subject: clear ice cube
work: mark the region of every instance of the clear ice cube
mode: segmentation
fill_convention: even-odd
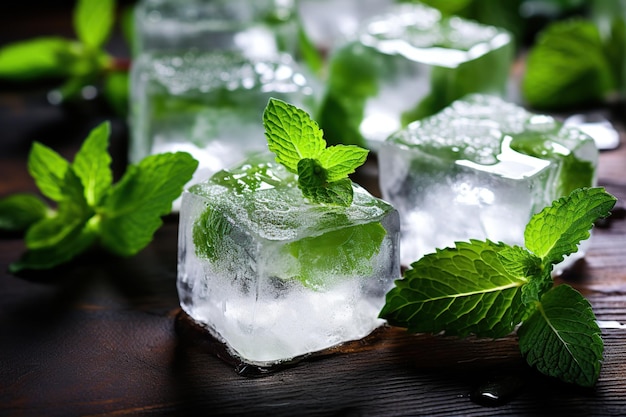
[[[130,162],[137,162],[151,154],[172,151],[187,151],[200,162],[191,184],[207,178],[213,173],[242,161],[251,154],[267,149],[262,120],[262,115],[270,97],[282,99],[310,112],[314,110],[319,89],[312,80],[288,55],[282,54],[273,59],[249,59],[236,52],[189,53],[181,54],[147,53],[141,55],[133,65],[131,79],[131,117],[132,135],[129,154]]]
[[[312,42],[321,50],[326,52],[346,41],[354,36],[360,24],[368,18],[385,12],[396,1],[392,0],[298,0],[298,12],[305,31]]]
[[[319,121],[327,135],[334,140],[365,145],[375,151],[388,136],[410,122],[435,113],[456,100],[470,93],[486,93],[502,96],[506,94],[508,77],[514,55],[513,36],[505,30],[456,17],[443,17],[438,10],[419,4],[395,5],[389,12],[365,21],[359,29],[356,40],[345,44],[332,52],[329,60],[328,91],[324,98]]]
[[[494,96],[475,94],[456,101],[439,113],[411,124],[388,138],[381,147],[378,157],[382,197],[399,211],[401,222],[401,263],[406,266],[438,248],[453,246],[455,241],[466,241],[470,239],[487,239],[518,245],[524,245],[523,232],[531,216],[560,197],[579,187],[595,186],[598,152],[593,140],[578,129],[566,126],[549,116],[530,113],[523,108]],[[575,257],[582,256],[583,246]]]
[[[268,367],[272,365],[366,336],[384,322],[377,315],[385,302],[385,294],[400,275],[398,250],[399,220],[397,212],[387,203],[373,197],[361,187],[354,185],[354,201],[350,207],[329,206],[309,203],[296,185],[296,176],[288,172],[270,156],[265,154],[253,158],[239,167],[218,172],[211,179],[193,186],[184,192],[180,218],[178,271],[178,289],[183,310],[225,344],[234,356],[245,363]]]
[[[297,10],[294,0],[141,0],[136,7],[134,15],[134,40],[133,51],[135,55],[152,51],[180,52],[192,49],[201,51],[228,50],[237,50],[250,57],[272,56],[279,52],[294,53],[297,46]]]

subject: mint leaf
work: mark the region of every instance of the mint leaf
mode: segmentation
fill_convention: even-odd
[[[208,206],[207,208],[198,218],[194,223],[192,234],[196,256],[216,262],[225,249],[224,239],[231,234],[232,226],[221,212],[215,210]]]
[[[151,240],[154,233],[162,224],[161,216],[168,214],[171,210],[172,202],[181,195],[183,187],[190,180],[199,163],[185,152],[159,154],[148,156],[136,165],[131,165],[118,184],[113,187],[107,198],[103,203],[101,214],[102,218],[100,225],[102,244],[114,253],[126,256],[133,255],[146,246]]]
[[[526,284],[522,286],[522,300],[524,304],[528,304],[536,302],[542,294],[552,287],[553,281],[549,270],[544,271],[541,259],[522,247],[516,246],[503,248],[498,254],[502,265],[509,274],[522,280],[529,280]]]
[[[97,49],[103,46],[111,31],[114,22],[115,0],[79,0],[75,8],[73,17],[75,29],[79,40],[87,46],[93,49]]]
[[[529,310],[522,302],[522,286],[528,282],[525,277],[512,275],[502,263],[498,254],[508,246],[488,241],[484,242],[473,240],[469,242],[458,242],[454,248],[447,248],[425,256],[411,265],[411,269],[407,270],[402,280],[396,281],[396,286],[387,295],[386,303],[380,314],[392,324],[407,328],[409,332],[445,333],[462,337],[472,334],[482,337],[503,337],[512,332],[516,326],[525,319]]]
[[[318,126],[305,111],[278,99],[270,98],[263,115],[263,121],[269,150],[276,154],[276,161],[282,164],[292,173],[297,173],[297,165],[300,159],[307,158],[316,158],[325,147],[326,143],[323,138],[323,133]]]
[[[26,246],[30,249],[36,249],[48,246],[53,246],[57,244],[76,229],[82,227],[94,213],[87,203],[84,197],[83,188],[78,178],[72,170],[67,170],[61,189],[64,198],[58,203],[58,209],[55,214],[36,223],[27,231],[25,238]]]
[[[297,166],[298,182],[299,187],[305,192],[313,188],[324,187],[328,182],[328,173],[317,159],[305,158],[299,161]]]
[[[353,191],[351,179],[346,178],[321,186],[305,188],[302,188],[303,195],[310,200],[314,202],[331,205],[350,206],[353,200]]]
[[[30,80],[45,76],[52,77],[70,75],[72,66],[67,63],[75,58],[74,51],[77,42],[57,37],[42,37],[13,43],[0,48],[0,78],[4,78],[16,80]]]
[[[76,155],[72,166],[74,171],[82,183],[87,204],[94,206],[99,204],[105,193],[110,188],[112,181],[112,172],[110,168],[111,158],[107,151],[108,144],[108,140],[110,133],[110,124],[106,122],[92,130]]]
[[[21,222],[28,225],[25,237],[27,251],[20,260],[10,265],[10,271],[17,272],[26,269],[43,269],[52,267],[68,261],[98,241],[107,249],[116,254],[129,255],[135,254],[150,242],[156,229],[162,224],[160,217],[170,212],[172,201],[180,196],[183,187],[191,178],[198,164],[188,153],[153,155],[130,167],[120,182],[112,187],[111,158],[107,151],[110,129],[108,123],[103,123],[92,130],[77,153],[73,164],[69,163],[54,151],[40,143],[34,143],[29,155],[28,168],[42,193],[58,203],[56,210],[49,209],[38,199],[19,195],[14,198],[0,200],[0,227],[5,219],[11,226]],[[22,209],[25,205],[34,206],[26,210]]]
[[[354,173],[356,169],[365,163],[369,150],[353,145],[336,145],[324,149],[317,158],[322,166],[327,172],[327,181],[333,182],[346,177],[350,174]]]
[[[298,184],[304,196],[313,202],[332,205],[349,206],[353,199],[352,183],[347,176],[355,171],[357,167],[364,163],[367,157],[368,151],[356,146],[348,146],[340,145],[327,148],[323,135],[316,122],[312,120],[306,112],[294,106],[279,100],[271,98],[264,112],[263,118],[269,149],[276,154],[276,161],[285,166],[287,170],[298,175]]]
[[[24,193],[10,195],[10,196],[0,199],[0,230],[13,231],[21,231],[25,230],[33,224],[45,218],[48,210],[45,202],[36,195]]]
[[[298,260],[300,267],[296,278],[306,286],[314,288],[320,288],[325,287],[341,279],[341,276],[366,276],[372,274],[372,265],[364,260],[369,260],[379,252],[381,243],[387,233],[381,223],[368,223],[336,230],[313,237],[309,237],[289,243],[285,247],[289,254]]]
[[[63,187],[67,172],[70,168],[70,164],[61,156],[56,152],[48,147],[38,142],[34,142],[28,157],[28,169],[30,174],[34,179],[36,184],[43,195],[57,202],[63,199]]]
[[[603,100],[606,94],[616,88],[616,82],[608,59],[604,52],[604,46],[597,28],[593,23],[582,19],[570,19],[570,20],[554,22],[541,33],[528,55],[522,86],[523,96],[530,105],[537,108],[552,109],[573,107]]]
[[[544,374],[558,378],[566,382],[586,386],[593,386],[597,380],[600,372],[603,350],[603,341],[591,307],[587,300],[579,293],[568,285],[559,285],[548,292],[542,297],[537,309],[524,323],[518,331],[520,349],[529,364],[535,367]]]
[[[23,270],[28,269],[38,270],[51,268],[67,262],[87,249],[95,242],[97,235],[95,231],[86,224],[82,227],[78,227],[74,229],[53,245],[42,247],[28,251],[22,256],[20,260],[9,265],[9,271],[12,273],[17,273]]]
[[[616,198],[608,193],[602,188],[582,188],[574,191],[568,196],[561,198],[532,217],[525,230],[524,236],[526,247],[543,260],[544,265],[548,266],[562,261],[565,256],[577,251],[577,245],[590,236],[589,231],[592,227],[594,222],[609,215],[616,202]]]

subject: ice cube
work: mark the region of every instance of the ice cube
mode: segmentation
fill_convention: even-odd
[[[249,57],[274,56],[277,52],[294,53],[297,45],[297,11],[294,0],[141,0],[135,8],[135,31],[133,51],[135,55],[151,51],[181,52],[192,49],[201,51],[228,50],[237,50]]]
[[[487,239],[518,245],[524,245],[523,231],[531,216],[560,197],[579,187],[595,185],[598,152],[592,139],[577,128],[565,126],[552,117],[531,113],[520,107],[494,96],[475,94],[456,101],[437,114],[412,123],[387,139],[380,149],[379,158],[380,184],[382,196],[399,211],[401,222],[401,260],[403,265],[408,265],[438,248],[453,246],[454,242],[472,239]],[[584,248],[578,251],[577,257],[582,255]]]
[[[453,101],[471,93],[486,93],[502,96],[506,94],[508,77],[514,54],[513,37],[506,30],[480,24],[457,17],[443,17],[438,10],[419,4],[395,5],[388,13],[366,20],[360,28],[356,39],[335,50],[330,54],[328,89],[318,120],[332,141],[362,144],[375,151],[388,136],[410,122],[435,113]]]
[[[398,250],[399,226],[398,213],[387,203],[374,197],[357,185],[353,185],[354,201],[349,208],[308,203],[296,185],[296,177],[274,161],[272,155],[254,156],[239,167],[218,172],[209,180],[192,186],[184,193],[180,217],[178,275],[178,287],[182,308],[196,321],[206,326],[214,336],[225,343],[235,357],[245,363],[266,367],[366,336],[384,322],[377,315],[385,302],[385,294],[400,275]]]
[[[354,36],[361,22],[371,17],[382,13],[395,3],[394,0],[298,0],[298,10],[305,32],[318,49],[327,52]]]
[[[200,162],[191,184],[207,178],[213,173],[242,161],[251,154],[267,149],[262,120],[262,115],[270,97],[282,99],[310,112],[314,110],[319,90],[315,83],[288,55],[282,54],[273,59],[249,59],[236,52],[188,53],[182,54],[154,53],[141,54],[132,67],[131,92],[132,99],[131,116],[132,135],[128,159],[134,163],[148,155],[170,151],[187,151]]]

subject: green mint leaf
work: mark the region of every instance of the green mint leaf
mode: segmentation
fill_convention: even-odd
[[[527,278],[510,274],[509,269],[503,266],[499,253],[507,247],[505,244],[473,240],[469,242],[458,242],[454,248],[447,248],[425,256],[411,265],[411,269],[407,270],[403,279],[396,281],[395,286],[387,295],[386,304],[379,315],[394,325],[407,328],[408,332],[421,333],[438,333],[444,331],[450,335],[466,336],[472,334],[481,337],[503,337],[512,332],[516,326],[525,319],[531,307],[523,304],[521,287],[527,283]]]
[[[323,137],[323,133],[318,126],[305,111],[278,99],[270,98],[263,115],[263,121],[265,128],[265,133],[270,151],[276,154],[276,161],[282,164],[292,173],[297,173],[297,163],[304,158],[316,158],[327,145]]]
[[[23,231],[27,229],[35,223],[45,218],[48,212],[48,208],[45,202],[36,195],[24,193],[10,195],[0,199],[0,230],[11,231]]]
[[[385,67],[377,55],[370,52],[370,48],[363,48],[358,42],[351,42],[332,52],[328,59],[328,77],[326,93],[320,106],[318,120],[326,135],[328,143],[333,145],[338,143],[365,146],[365,140],[360,131],[360,126],[364,116],[367,99],[376,95],[379,89],[380,72]]]
[[[518,331],[520,349],[527,362],[544,374],[558,378],[566,382],[588,387],[594,385],[598,378],[600,371],[603,352],[603,341],[591,307],[587,300],[579,293],[568,285],[559,285],[543,295],[537,309],[523,324]]]
[[[553,281],[549,270],[545,272],[541,259],[522,247],[516,246],[503,248],[498,254],[502,265],[509,274],[521,280],[529,280],[522,288],[522,300],[524,304],[530,304],[538,301],[541,295],[552,287]]]
[[[617,199],[602,188],[583,188],[575,190],[567,196],[563,197],[533,216],[527,226],[524,235],[526,248],[542,259],[545,266],[561,262],[565,256],[577,251],[577,245],[590,236],[589,230],[598,219],[608,216]]]
[[[107,150],[109,141],[110,129],[110,125],[107,121],[92,130],[76,155],[72,167],[84,187],[84,193],[87,203],[92,207],[98,205],[105,194],[109,189],[112,183],[112,172],[110,168],[111,158]]]
[[[64,199],[63,191],[63,187],[65,183],[66,174],[70,168],[70,164],[65,159],[52,149],[38,142],[34,142],[28,157],[28,170],[42,194],[54,201],[60,201]]]
[[[360,147],[351,145],[336,145],[324,149],[317,158],[322,166],[327,172],[327,182],[333,182],[346,177],[350,174],[354,173],[356,169],[366,161],[369,150]]]
[[[0,78],[19,80],[30,80],[45,76],[47,77],[64,76],[69,75],[72,66],[66,63],[73,58],[76,46],[76,42],[58,37],[42,37],[13,43],[0,48]]]
[[[114,15],[115,9],[115,0],[79,0],[75,8],[73,17],[75,30],[79,40],[92,49],[97,49],[101,48],[107,39],[112,29],[115,17]]]
[[[298,182],[299,187],[304,190],[319,187],[324,187],[328,182],[328,173],[317,159],[305,158],[299,161],[297,166]]]
[[[145,247],[151,240],[155,231],[162,225],[161,217],[170,213],[173,201],[181,195],[184,185],[191,180],[193,174],[197,167],[198,162],[185,152],[167,153],[148,156],[137,164],[130,166],[120,182],[115,185],[103,203],[100,227],[102,244],[114,253],[126,256],[133,255]]]
[[[304,27],[302,20],[298,17],[298,47],[299,57],[314,74],[322,76],[324,67],[324,60],[320,52],[311,40]]]
[[[610,64],[603,50],[604,46],[597,28],[592,22],[581,19],[572,19],[553,23],[542,32],[529,52],[522,87],[523,96],[530,105],[537,108],[554,109],[577,106],[603,100],[606,94],[616,88],[616,81],[613,76]]]
[[[322,186],[305,188],[301,188],[303,195],[313,202],[320,204],[336,205],[347,207],[351,205],[353,200],[353,194],[352,181],[348,178],[343,179],[331,183],[327,183]]]
[[[94,213],[87,203],[85,199],[82,185],[79,179],[70,168],[66,173],[61,189],[64,198],[58,204],[58,208],[55,214],[36,223],[27,231],[25,238],[26,246],[30,249],[37,249],[56,245],[75,230],[81,228],[89,219]]]
[[[370,259],[379,252],[381,244],[386,234],[384,227],[379,223],[369,223],[336,230],[313,237],[309,237],[286,244],[286,249],[290,255],[298,260],[299,270],[295,277],[306,286],[318,289],[333,284],[343,276],[350,277],[372,275],[372,264],[364,261],[364,259]]]
[[[54,245],[43,247],[25,252],[21,259],[9,265],[9,271],[12,273],[17,273],[23,270],[28,269],[38,270],[51,268],[67,262],[90,247],[95,242],[97,235],[95,231],[87,223],[80,227],[75,228]]]
[[[129,72],[118,71],[116,72],[111,72],[107,74],[104,80],[104,88],[103,93],[106,100],[110,107],[114,110],[117,115],[124,117],[128,114],[129,102]]]
[[[207,208],[194,223],[192,234],[194,243],[196,256],[210,260],[214,262],[218,261],[220,256],[224,251],[226,247],[224,239],[231,234],[232,227],[226,218],[222,213],[211,208]]]

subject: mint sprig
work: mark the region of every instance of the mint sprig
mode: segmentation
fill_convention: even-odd
[[[11,43],[0,48],[0,79],[23,81],[45,78],[63,78],[63,84],[49,95],[51,101],[55,104],[80,97],[84,87],[101,85],[105,96],[113,109],[124,115],[127,106],[128,63],[109,54],[104,48],[115,22],[115,0],[77,0],[73,13],[73,26],[76,33],[76,39],[56,36],[39,37]]]
[[[20,260],[10,265],[10,270],[15,273],[25,269],[46,269],[65,263],[97,243],[112,253],[124,256],[134,255],[146,246],[162,223],[161,217],[170,212],[172,202],[182,193],[182,188],[191,178],[198,164],[189,154],[182,152],[153,155],[147,157],[136,165],[131,165],[117,184],[112,184],[111,158],[107,150],[110,132],[109,122],[105,122],[92,130],[71,163],[43,144],[35,142],[29,155],[28,168],[43,196],[56,203],[56,207],[46,207],[42,200],[34,196],[21,194],[0,199],[0,225],[7,225],[14,230],[19,227],[26,229],[25,240],[27,251]],[[23,208],[24,204],[29,217],[24,219]]]
[[[276,154],[276,161],[284,165],[287,170],[298,175],[298,185],[304,196],[313,202],[333,205],[348,206],[352,203],[353,195],[352,184],[348,177],[361,165],[365,162],[369,151],[360,147],[352,145],[339,145],[327,147],[322,131],[314,120],[303,110],[283,101],[271,97],[263,115],[263,119],[269,150]]]
[[[406,328],[410,332],[444,333],[463,337],[472,334],[481,337],[499,338],[508,335],[519,326],[518,333],[521,351],[529,364],[545,374],[556,377],[566,382],[587,386],[593,385],[598,378],[603,347],[595,317],[587,301],[574,289],[566,285],[555,286],[551,276],[552,267],[566,256],[575,252],[580,241],[586,239],[595,221],[609,215],[617,199],[602,188],[581,188],[558,200],[531,218],[525,230],[525,248],[487,241],[458,242],[454,247],[441,249],[414,262],[404,276],[387,295],[386,303],[380,313],[390,324]]]

